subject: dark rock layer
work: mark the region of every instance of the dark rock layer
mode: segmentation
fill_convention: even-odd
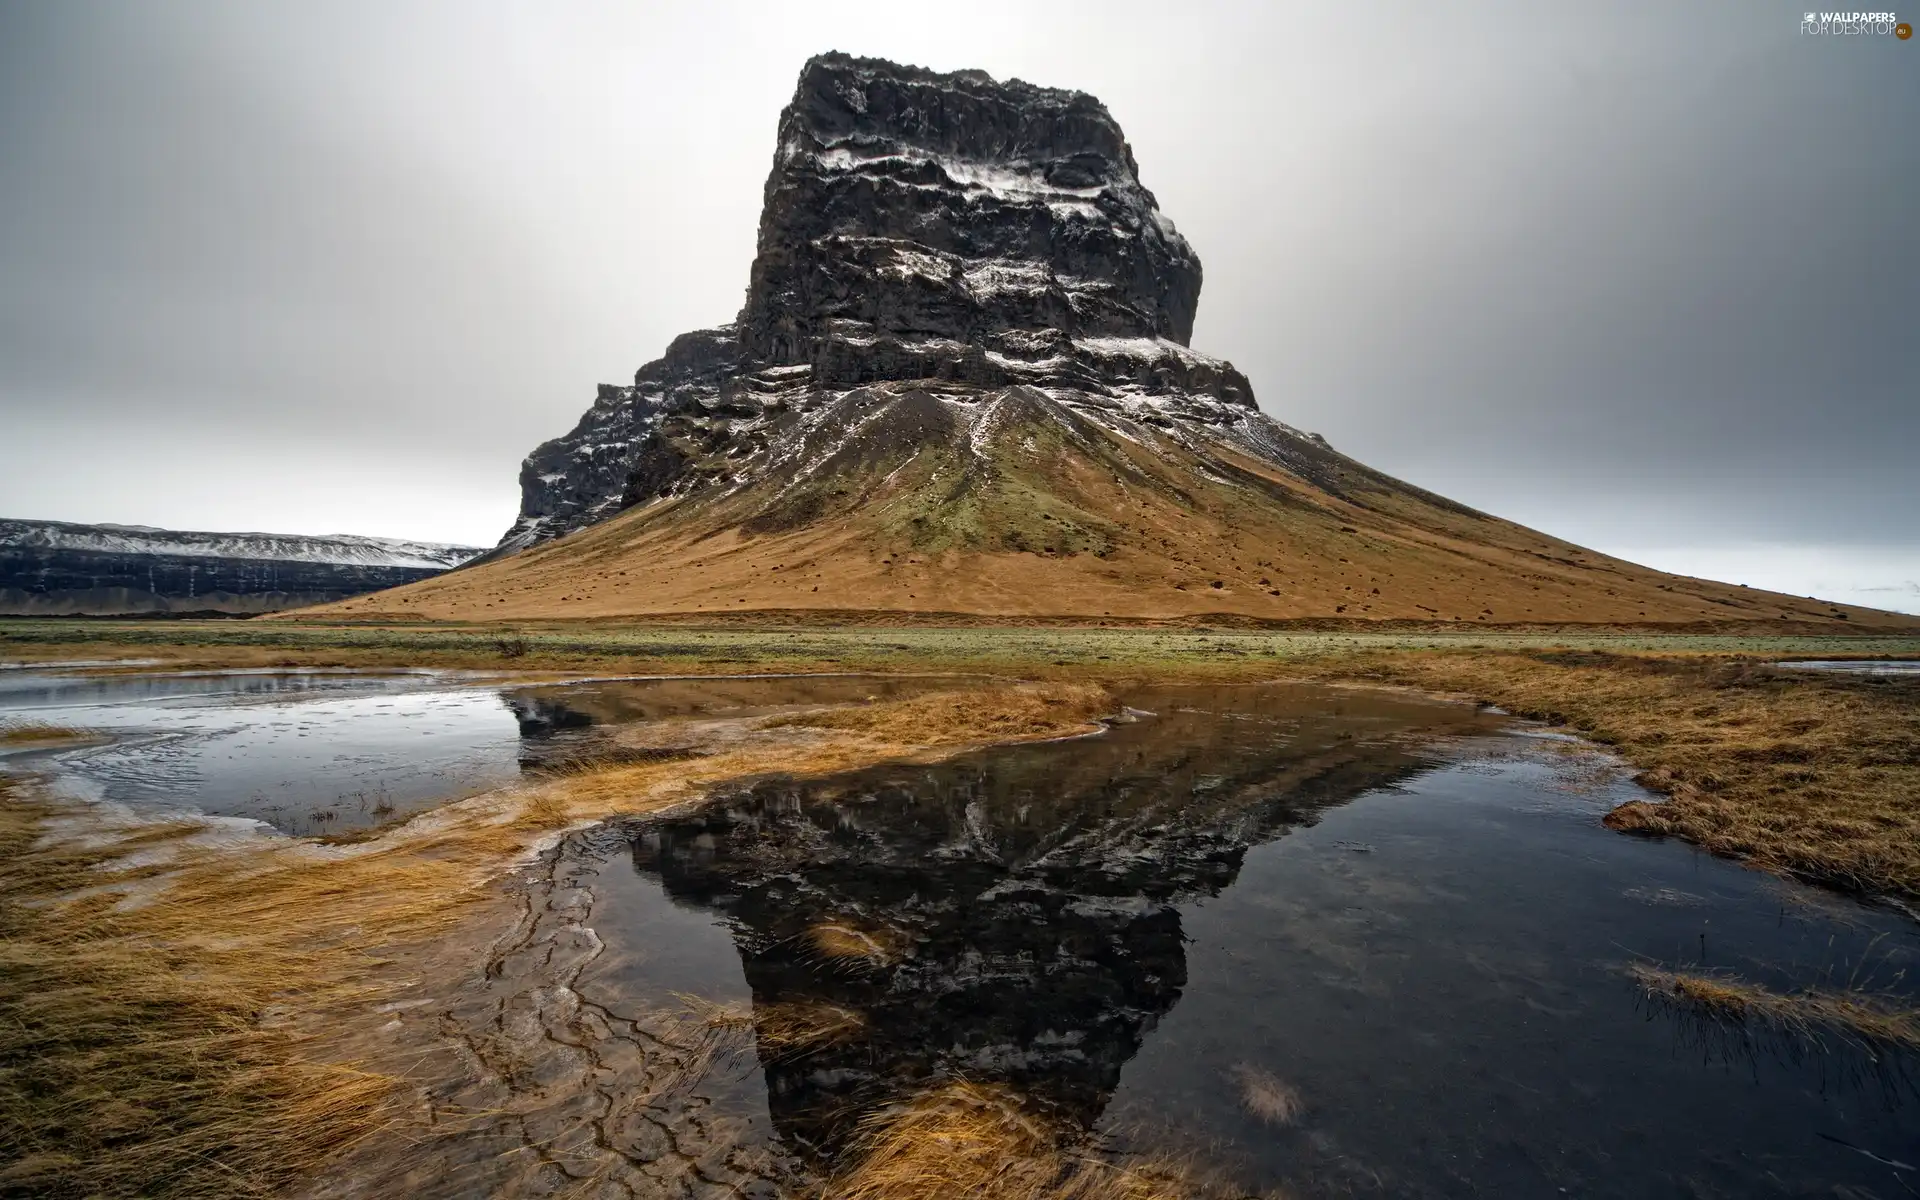
[[[835,344],[841,358],[865,359],[875,338],[952,340],[1028,358],[1031,334],[1189,340],[1201,284],[1200,262],[1139,182],[1131,150],[1108,111],[1093,97],[965,72],[947,75],[831,54],[810,62],[781,121],[774,170],[768,182],[747,304],[740,317],[740,341],[754,357],[774,364],[818,363],[824,347]]]

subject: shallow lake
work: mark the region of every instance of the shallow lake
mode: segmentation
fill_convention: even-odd
[[[1281,687],[1171,690],[1131,698],[1153,714],[1094,739],[984,751],[943,765],[874,769],[820,782],[760,781],[687,816],[617,822],[574,836],[558,851],[545,919],[462,1018],[492,1036],[520,1030],[515,1062],[542,1062],[542,1040],[524,1034],[562,976],[581,1006],[543,1044],[595,1082],[590,1095],[551,1101],[557,1076],[528,1068],[546,1090],[514,1118],[517,1136],[536,1136],[549,1104],[624,1159],[614,1177],[643,1192],[704,1181],[756,1192],[788,1169],[831,1169],[862,1117],[953,1079],[1010,1089],[1031,1108],[1120,1150],[1190,1157],[1242,1187],[1305,1196],[1905,1196],[1920,1187],[1920,1099],[1913,1062],[1869,1056],[1830,1037],[1822,1048],[1713,1024],[1647,999],[1625,972],[1632,962],[1739,977],[1776,987],[1851,983],[1912,997],[1920,928],[1908,919],[1598,824],[1607,807],[1642,793],[1601,759],[1546,734],[1501,732],[1492,718],[1409,699]],[[631,1074],[672,1042],[653,1013],[673,993],[752,1012],[755,1040],[682,1097]],[[797,1053],[773,1023],[796,1010],[854,1014],[834,1037]],[[570,1170],[562,1153],[535,1174],[488,1187],[560,1186]],[[661,1130],[693,1130],[690,1153]]]

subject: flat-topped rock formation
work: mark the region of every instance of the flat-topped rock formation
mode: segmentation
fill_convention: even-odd
[[[1033,617],[1497,624],[1616,623],[1673,626],[1920,627],[1920,621],[1667,575],[1608,557],[1460,505],[1371,469],[1260,410],[1242,372],[1189,346],[1202,283],[1201,260],[1146,187],[1121,128],[1100,101],[1081,93],[827,53],[808,62],[780,120],[745,302],[732,324],[680,335],[628,385],[605,385],[572,432],[539,446],[523,464],[519,517],[487,560],[452,576],[340,605],[342,615],[474,619],[695,613],[901,613]]]
[[[573,433],[537,448],[522,471],[523,512],[502,546],[523,548],[656,498],[756,478],[772,466],[843,432],[823,409],[855,389],[910,380],[934,386],[966,426],[1001,392],[1023,386],[1103,420],[1198,423],[1263,442],[1289,433],[1261,416],[1243,374],[1188,347],[1202,280],[1200,260],[1140,181],[1131,149],[1106,108],[1090,96],[965,72],[945,74],[831,53],[808,62],[781,123],[745,305],[733,325],[682,335],[628,387],[606,386]]]

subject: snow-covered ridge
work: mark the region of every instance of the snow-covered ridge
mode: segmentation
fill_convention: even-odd
[[[149,527],[111,524],[89,525],[50,521],[0,519],[0,548],[39,548],[114,554],[186,556],[440,570],[455,567],[485,552],[481,548],[344,534],[317,536],[240,532],[228,533],[166,530]]]

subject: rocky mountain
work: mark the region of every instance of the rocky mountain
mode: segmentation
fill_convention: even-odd
[[[105,615],[194,612],[257,613],[332,601],[420,580],[457,566],[481,553],[479,548],[344,535],[317,537],[275,534],[182,532],[135,526],[0,519],[0,615]]]
[[[570,434],[539,447],[522,468],[523,512],[502,546],[526,547],[659,498],[794,478],[845,445],[855,428],[896,409],[891,424],[933,423],[977,442],[1004,416],[1063,403],[1088,420],[1117,427],[1193,424],[1272,450],[1285,431],[1258,413],[1247,380],[1228,364],[1188,349],[1201,283],[1201,262],[1141,184],[1130,148],[1106,108],[1084,94],[995,81],[979,71],[946,75],[829,54],[809,63],[781,123],[746,304],[734,325],[682,335],[628,387],[602,386],[597,402]]]
[[[733,324],[681,335],[628,386],[605,385],[576,427],[525,460],[520,517],[481,567],[346,606],[343,612],[430,616],[607,616],[668,612],[867,611],[1162,618],[1228,613],[1264,620],[1834,622],[1833,606],[1665,576],[1488,516],[1379,473],[1262,412],[1241,372],[1188,346],[1203,279],[1199,258],[1147,190],[1119,125],[1099,101],[1080,93],[830,54],[809,61],[781,118],[745,303]]]

